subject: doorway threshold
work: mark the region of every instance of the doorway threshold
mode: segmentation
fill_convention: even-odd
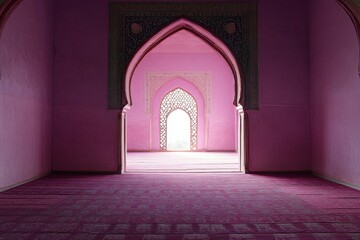
[[[126,169],[125,173],[241,173],[240,168],[240,163],[239,154],[235,152],[127,152]]]

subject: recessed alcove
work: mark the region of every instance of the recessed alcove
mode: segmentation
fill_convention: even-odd
[[[195,34],[184,28],[168,36],[146,53],[136,67],[132,76],[130,85],[131,103],[130,109],[126,113],[126,134],[127,150],[125,168],[124,172],[163,172],[170,171],[174,172],[195,171],[228,171],[239,172],[241,167],[240,158],[239,108],[233,104],[236,97],[234,73],[229,64],[219,51]],[[174,118],[178,114],[183,120]],[[168,147],[170,137],[171,143]]]

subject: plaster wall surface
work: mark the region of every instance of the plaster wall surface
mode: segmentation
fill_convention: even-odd
[[[31,179],[45,175],[50,171],[51,157],[52,98],[53,50],[53,0],[24,0],[7,21],[0,38],[0,166],[0,189],[9,187]]]
[[[108,52],[108,1],[102,0],[87,1],[83,0],[55,0],[55,46],[56,50],[54,88],[53,155],[53,170],[98,171],[115,171],[117,164],[116,153],[117,116],[120,111],[107,110]],[[308,34],[307,30],[308,8],[308,1],[269,0],[259,0],[259,71],[260,101],[259,110],[249,111],[250,169],[254,171],[273,171],[310,170],[310,140],[308,67]]]
[[[341,181],[360,186],[359,174],[360,170],[360,150],[359,146],[360,138],[360,110],[359,106],[360,92],[360,81],[357,71],[359,60],[358,42],[354,26],[344,10],[335,1],[319,0],[311,1],[310,8],[310,71],[311,93],[311,128],[312,170],[317,173]]]
[[[101,0],[89,1],[79,0],[75,1],[69,0],[63,1],[55,1],[55,47],[54,102],[52,156],[52,169],[56,171],[115,171],[117,167],[117,137],[118,111],[109,111],[107,105],[108,73],[108,1]]]
[[[250,170],[255,171],[295,171],[310,170],[310,127],[308,106],[309,102],[308,63],[308,1],[260,0],[258,9],[259,21],[259,111],[248,111],[249,117],[249,148]]]

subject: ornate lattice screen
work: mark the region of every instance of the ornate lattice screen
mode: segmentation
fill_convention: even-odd
[[[186,112],[190,117],[190,131],[191,131],[190,135],[191,139],[190,140],[190,144],[191,150],[197,150],[197,139],[198,117],[197,112],[198,114],[197,105],[195,99],[188,93],[180,88],[178,88],[166,94],[163,99],[160,106],[160,148],[163,150],[167,150],[167,118],[171,112],[177,109],[180,109]]]

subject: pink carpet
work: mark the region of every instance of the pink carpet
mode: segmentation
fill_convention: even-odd
[[[350,239],[360,239],[360,192],[349,188],[332,183],[307,175],[253,175],[231,174],[187,174],[167,174],[91,175],[53,175],[10,190],[0,194],[0,240],[20,239],[25,240],[100,239],[111,239],[172,240],[185,239],[189,240],[284,239],[313,240]]]

